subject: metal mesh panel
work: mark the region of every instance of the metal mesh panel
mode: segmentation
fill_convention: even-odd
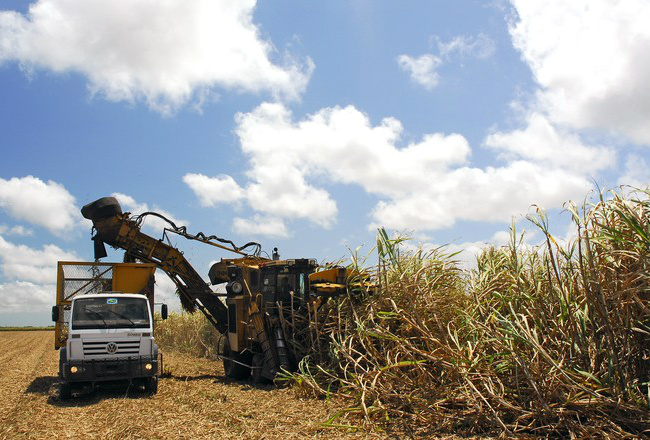
[[[70,301],[76,296],[112,290],[113,268],[113,264],[100,264],[60,263],[62,274],[59,287],[61,296],[59,323],[58,341],[61,346],[67,341],[70,313]]]
[[[62,265],[63,274],[63,278],[61,287],[63,300],[70,301],[74,296],[94,293],[98,293],[102,291],[111,291],[112,287],[113,266],[70,264],[68,265]]]

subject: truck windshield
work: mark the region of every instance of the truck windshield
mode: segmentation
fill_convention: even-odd
[[[149,328],[149,314],[147,303],[144,299],[123,297],[102,297],[100,298],[82,298],[76,299],[73,308],[71,323],[71,329],[94,329],[117,328]]]

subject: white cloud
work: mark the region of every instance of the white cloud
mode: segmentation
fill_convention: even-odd
[[[56,269],[58,261],[72,261],[79,260],[75,252],[65,251],[54,245],[50,244],[44,245],[41,250],[31,248],[24,245],[18,245],[5,240],[1,235],[0,237],[0,266],[4,278],[10,280],[30,282],[40,284],[55,284],[56,280]],[[54,299],[54,291],[50,299]]]
[[[439,76],[437,69],[443,62],[441,58],[431,54],[422,55],[418,57],[414,57],[404,54],[397,57],[398,64],[401,69],[409,73],[411,80],[429,90],[435,89],[439,82]]]
[[[72,230],[82,220],[75,202],[75,198],[66,190],[64,186],[56,182],[50,181],[45,182],[33,176],[20,177],[7,180],[0,178],[0,207],[6,210],[13,218],[44,227],[53,233],[59,235]]]
[[[25,69],[44,68],[57,72],[78,71],[88,78],[90,90],[114,101],[128,101],[143,100],[154,109],[168,114],[190,100],[201,102],[215,87],[254,93],[269,92],[276,98],[297,99],[306,87],[313,68],[313,62],[309,59],[302,61],[285,54],[283,64],[276,64],[270,59],[279,55],[271,42],[261,38],[258,27],[252,22],[256,0],[198,0],[190,2],[175,0],[156,2],[145,0],[37,0],[25,15],[10,11],[0,11],[0,61],[18,61]]]
[[[463,167],[437,176],[431,173],[429,186],[425,181],[414,181],[411,191],[388,200],[379,201],[373,212],[375,222],[370,227],[384,226],[399,229],[415,229],[420,230],[452,227],[457,220],[504,222],[509,220],[511,216],[525,212],[533,202],[548,209],[561,206],[567,199],[580,197],[592,187],[589,180],[579,175],[559,169],[553,169],[527,161],[517,161],[500,168],[488,167],[484,169],[479,168]]]
[[[34,231],[22,225],[15,225],[11,227],[4,225],[0,225],[0,234],[14,235],[19,236],[32,236]]]
[[[8,229],[7,232],[9,235],[26,236],[30,236],[34,235],[32,230],[21,225],[15,225]]]
[[[0,235],[0,268],[3,277],[7,282],[0,284],[0,300],[5,311],[30,312],[45,310],[54,304],[56,292],[57,266],[57,261],[79,261],[79,257],[74,252],[65,251],[54,245],[48,244],[41,249],[34,249],[24,245],[18,245],[7,241]],[[180,302],[175,292],[176,287],[165,273],[159,270],[156,273],[156,302],[167,303],[172,310],[180,311]]]
[[[482,33],[475,37],[471,36],[459,35],[446,42],[441,40],[437,37],[434,38],[438,47],[438,54],[427,53],[416,57],[405,54],[397,56],[397,63],[402,70],[409,73],[411,80],[428,90],[432,90],[439,85],[440,77],[438,70],[442,65],[449,62],[457,57],[472,57],[480,59],[485,59],[491,56],[495,50],[494,42],[487,36]]]
[[[589,179],[573,169],[550,166],[543,161],[514,160],[501,167],[476,168],[469,165],[471,149],[466,139],[459,134],[428,133],[419,141],[400,147],[401,123],[393,118],[386,118],[377,125],[372,125],[367,116],[352,106],[325,108],[294,123],[291,113],[283,105],[266,103],[249,113],[237,115],[237,131],[243,152],[249,157],[248,183],[243,187],[248,205],[259,213],[279,219],[307,219],[325,228],[335,222],[338,210],[335,202],[326,190],[317,186],[329,183],[357,185],[381,199],[373,211],[373,225],[399,229],[425,230],[449,227],[459,220],[486,221],[508,221],[512,215],[524,213],[533,202],[549,208],[560,206],[568,198],[583,196],[591,186]]]
[[[647,122],[650,118],[650,56],[650,3],[644,0],[611,1],[607,0],[588,0],[533,2],[521,0],[510,0],[518,13],[509,26],[514,44],[530,67],[540,88],[537,105],[540,110],[548,114],[553,123],[568,125],[576,129],[590,129],[622,135],[639,144],[650,144],[650,126]]]
[[[210,177],[200,174],[187,173],[183,178],[183,182],[187,185],[196,193],[199,198],[201,205],[205,207],[214,206],[220,203],[232,203],[241,200],[245,195],[243,190],[235,181],[231,176],[223,175],[215,177]]]
[[[55,303],[56,289],[56,284],[48,284],[44,285],[23,281],[15,281],[8,283],[0,284],[0,297],[3,307],[3,312],[36,312],[48,310]]]
[[[281,238],[285,238],[289,236],[286,226],[282,219],[255,215],[253,219],[235,218],[233,222],[233,230],[240,235],[251,236],[264,236]]]
[[[650,166],[644,158],[635,154],[629,154],[626,158],[623,173],[618,180],[618,185],[628,185],[637,188],[644,189],[650,187]]]
[[[650,126],[646,123],[650,116],[650,60],[646,55],[650,50],[650,3],[634,0],[612,2],[605,0],[580,0],[569,2],[555,0],[539,4],[517,0],[511,0],[516,12],[510,23],[510,31],[514,45],[530,68],[538,87],[531,102],[519,105],[518,111],[526,117],[524,127],[507,132],[496,132],[486,138],[485,145],[500,152],[500,156],[508,160],[522,158],[553,167],[585,174],[616,167],[616,154],[612,147],[601,145],[589,145],[581,139],[587,136],[592,139],[618,137],[618,144],[621,140],[650,145]],[[641,158],[631,154],[627,160],[619,180],[621,184],[641,183],[648,178]]]
[[[179,219],[168,212],[155,206],[151,210],[146,203],[138,203],[133,197],[120,193],[113,193],[112,196],[116,198],[120,204],[124,212],[130,212],[135,215],[141,214],[145,212],[155,212],[164,216],[176,224],[176,226],[188,226],[189,222],[186,220]],[[147,227],[152,231],[158,233],[162,233],[163,229],[170,226],[168,223],[158,217],[152,215],[144,217],[143,226]]]
[[[505,159],[520,158],[532,160],[538,163],[545,163],[551,167],[578,171],[585,173],[595,172],[613,166],[616,162],[615,152],[610,148],[602,146],[585,146],[579,136],[570,132],[561,130],[551,124],[546,117],[538,113],[534,113],[528,116],[526,128],[507,132],[496,132],[489,135],[484,142],[487,146],[501,153]]]
[[[155,303],[164,303],[168,305],[170,311],[181,312],[181,304],[178,296],[176,293],[176,286],[166,273],[159,269],[155,272]]]
[[[448,58],[457,54],[460,56],[469,56],[481,59],[486,59],[493,55],[495,51],[495,42],[485,34],[480,34],[476,37],[464,35],[456,36],[447,42],[440,40],[437,36],[435,39],[437,43],[439,52],[441,57]]]
[[[236,132],[240,139],[243,151],[250,156],[253,167],[248,174],[252,178],[273,176],[274,181],[283,180],[284,171],[299,172],[303,178],[307,173],[323,173],[342,183],[361,183],[368,192],[387,193],[401,192],[412,188],[412,179],[421,176],[429,170],[441,172],[451,166],[465,164],[471,152],[466,140],[459,134],[444,135],[439,133],[425,135],[420,142],[410,144],[400,149],[396,147],[403,129],[401,123],[393,118],[384,118],[378,126],[373,126],[367,116],[352,106],[325,108],[294,124],[291,113],[283,105],[266,103],[261,105],[251,113],[239,114]],[[281,164],[288,165],[286,171]]]

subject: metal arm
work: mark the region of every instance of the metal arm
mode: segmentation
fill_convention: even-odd
[[[131,219],[127,213],[122,213],[118,201],[111,197],[107,197],[84,206],[81,213],[87,218],[92,220],[96,233],[94,240],[99,240],[116,248],[124,249],[129,257],[154,264],[168,275],[176,285],[184,308],[188,310],[199,309],[220,333],[225,333],[227,329],[227,308],[219,298],[185,258],[179,250],[142,232],[140,228],[141,219]]]

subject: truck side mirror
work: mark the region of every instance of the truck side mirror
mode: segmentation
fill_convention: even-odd
[[[161,317],[164,321],[165,320],[168,318],[168,309],[167,304],[162,304],[161,309]]]
[[[59,320],[59,307],[57,306],[53,306],[52,309],[51,313],[52,321],[54,322],[58,322]]]

